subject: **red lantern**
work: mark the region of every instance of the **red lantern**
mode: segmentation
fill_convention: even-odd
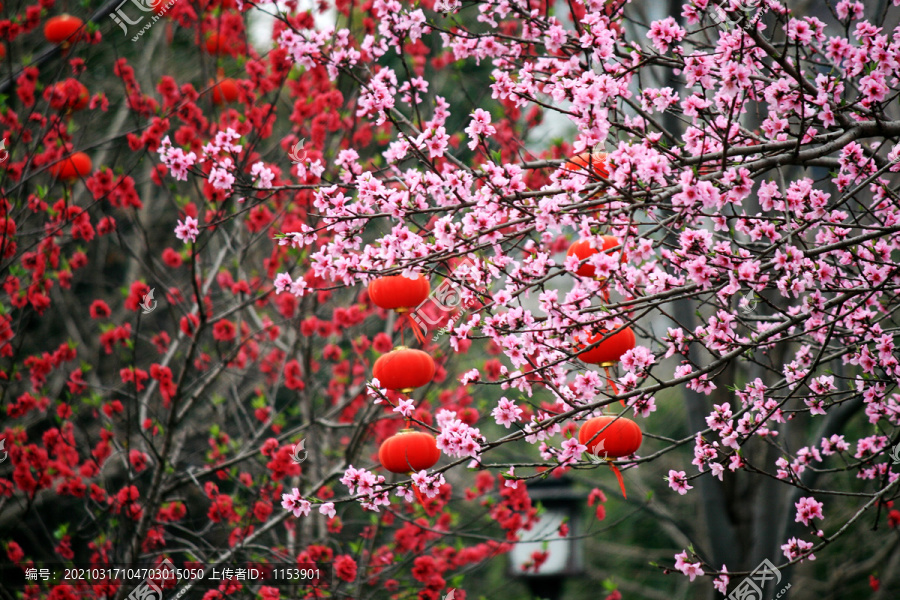
[[[585,152],[576,156],[564,165],[566,169],[572,171],[584,170],[596,180],[598,176],[605,179],[609,179],[609,171],[607,166],[608,154],[601,152]]]
[[[62,42],[73,43],[78,40],[76,34],[82,28],[83,20],[68,14],[63,14],[48,19],[44,27],[44,34],[47,41],[53,44],[58,44]]]
[[[436,368],[433,358],[425,352],[400,346],[378,358],[373,369],[373,376],[379,380],[381,386],[390,390],[397,390],[407,394],[411,392],[414,388],[423,386],[431,382],[436,372]]]
[[[607,252],[621,244],[620,240],[614,236],[605,235],[600,237],[601,248],[591,247],[591,240],[587,238],[580,239],[572,244],[567,251],[567,256],[576,255],[580,262],[601,251]],[[595,267],[587,263],[580,265],[575,272],[578,275],[585,277],[594,277],[596,273]],[[624,261],[624,252],[622,255]]]
[[[634,454],[640,447],[642,440],[642,433],[639,427],[635,422],[623,417],[605,415],[590,419],[581,426],[578,437],[580,444],[587,446],[587,451],[591,454],[598,457],[602,454],[607,460],[617,479],[624,497],[627,497],[623,479],[619,470],[610,460]]]
[[[642,433],[638,425],[630,419],[608,415],[591,418],[583,424],[579,431],[579,443],[588,446],[588,452],[597,456],[604,455],[610,458],[618,458],[634,454],[639,448],[642,442]]]
[[[428,469],[435,465],[440,457],[440,451],[437,447],[436,439],[431,434],[404,429],[384,441],[379,450],[379,460],[386,469],[393,473],[404,474]]]
[[[225,36],[220,36],[218,32],[214,32],[205,40],[205,48],[209,54],[215,55],[224,53],[226,46],[222,39]]]
[[[85,176],[89,174],[92,168],[92,162],[89,156],[82,152],[77,152],[59,162],[52,165],[49,169],[52,174],[60,179],[71,181]]]
[[[612,334],[593,348],[581,351],[577,356],[581,361],[590,364],[597,364],[603,367],[609,367],[620,361],[621,357],[628,351],[635,347],[636,339],[633,331],[628,325],[614,330]],[[602,330],[588,338],[587,343],[579,346],[579,350],[583,349],[600,340],[610,333],[606,330]]]
[[[212,97],[214,104],[219,105],[235,102],[239,96],[239,90],[235,81],[231,78],[222,78],[217,82],[211,82],[210,85],[215,86],[212,90]]]
[[[376,279],[369,283],[368,289],[369,297],[375,305],[388,310],[395,310],[401,313],[416,307],[424,301],[430,295],[430,285],[427,279],[421,276],[413,280],[401,275],[396,275]]]

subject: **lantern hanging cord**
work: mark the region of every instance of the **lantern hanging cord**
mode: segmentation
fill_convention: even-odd
[[[612,391],[614,396],[618,396],[619,392],[614,380],[610,373],[608,364],[603,366],[607,381]],[[620,399],[620,402],[624,408],[626,405],[624,399]]]

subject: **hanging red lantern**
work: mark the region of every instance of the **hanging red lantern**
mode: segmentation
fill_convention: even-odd
[[[394,310],[401,313],[416,307],[429,297],[430,291],[430,285],[427,279],[421,276],[413,280],[401,275],[377,278],[369,283],[368,290],[369,297],[375,305],[388,310]]]
[[[423,351],[400,346],[378,358],[373,368],[373,376],[379,380],[381,386],[390,390],[397,390],[407,394],[411,392],[416,388],[428,384],[434,377],[436,368],[433,358]]]
[[[572,159],[565,164],[566,169],[572,171],[584,170],[595,179],[599,176],[605,179],[609,179],[608,161],[608,157],[607,153],[601,152],[584,152],[572,158]]]
[[[59,44],[64,41],[66,46],[77,41],[79,31],[83,25],[83,20],[65,13],[48,19],[44,27],[44,34],[47,41],[53,44]]]
[[[234,79],[230,78],[220,78],[218,82],[209,82],[212,87],[212,99],[215,105],[220,105],[235,102],[239,96],[239,89]]]
[[[49,167],[49,171],[58,178],[63,180],[72,181],[82,178],[88,175],[92,168],[92,162],[89,156],[83,152],[76,152]]]
[[[614,236],[604,235],[600,237],[600,248],[592,247],[590,238],[582,238],[573,243],[569,248],[567,252],[567,256],[576,255],[580,263],[593,255],[601,251],[609,253],[609,250],[618,246],[621,244],[620,240]],[[585,277],[593,277],[597,274],[594,266],[588,263],[580,264],[575,272],[577,275]],[[624,252],[622,255],[624,261]]]
[[[609,367],[620,361],[621,357],[629,350],[633,349],[637,343],[633,330],[628,326],[616,328],[610,336],[608,330],[602,330],[598,333],[588,338],[587,343],[579,345],[579,351],[578,358],[583,362],[590,364],[597,364],[603,367]],[[601,340],[593,349],[581,350]],[[608,338],[602,339],[608,334]]]
[[[604,455],[610,458],[619,458],[634,454],[639,448],[642,442],[642,433],[640,427],[633,421],[627,418],[608,415],[591,418],[583,424],[579,431],[579,443],[588,446],[588,452],[599,456]]]
[[[440,451],[437,447],[436,439],[431,434],[405,429],[383,441],[378,454],[380,463],[391,473],[405,474],[428,469],[436,464],[440,457]]]
[[[591,418],[580,427],[578,438],[580,444],[587,446],[587,452],[598,457],[602,455],[607,460],[617,479],[624,497],[627,497],[623,479],[619,470],[610,460],[631,455],[638,450],[642,442],[642,433],[640,427],[633,421],[627,418],[608,415]]]

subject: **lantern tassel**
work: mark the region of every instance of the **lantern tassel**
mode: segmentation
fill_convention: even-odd
[[[621,492],[622,490],[623,497],[627,498],[627,496],[623,478],[619,469],[613,464],[610,459],[609,464],[617,479],[620,486]]]
[[[619,392],[614,380],[611,376],[609,371],[609,367],[605,365],[604,369],[606,376],[608,382],[612,390],[614,395],[618,396]],[[624,408],[626,405],[624,399],[620,399],[620,402]]]
[[[426,344],[426,340],[422,332],[418,326],[415,322],[410,311],[406,313],[406,318],[416,338],[424,348]]]
[[[415,495],[420,504],[427,515],[427,512],[425,500],[422,495],[418,488],[415,484],[411,484]]]

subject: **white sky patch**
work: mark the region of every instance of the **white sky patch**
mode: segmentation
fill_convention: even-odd
[[[260,2],[257,7],[252,8],[248,13],[249,24],[248,29],[248,38],[251,45],[260,53],[268,52],[273,46],[272,32],[275,19],[271,14],[277,14],[276,3],[283,11],[285,6],[284,2]],[[337,15],[337,11],[333,7],[325,13],[316,13],[317,2],[313,0],[298,0],[298,11],[313,10],[314,19],[317,28],[334,27]]]

